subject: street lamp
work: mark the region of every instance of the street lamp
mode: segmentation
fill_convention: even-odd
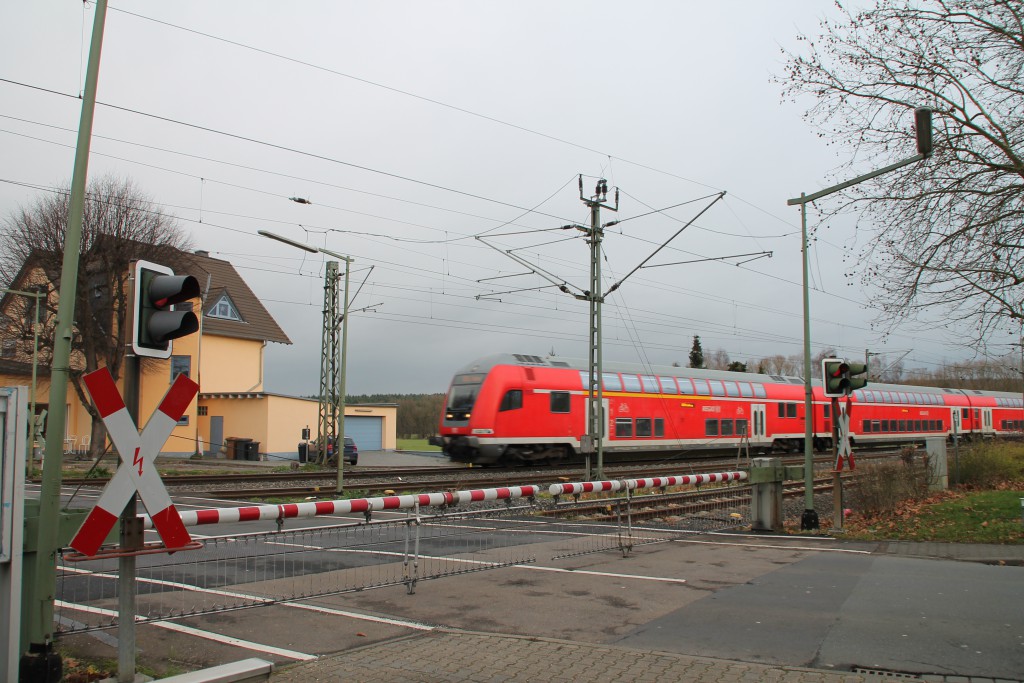
[[[313,247],[267,231],[259,230],[257,234],[311,253],[322,253],[339,259],[345,262],[343,311],[341,317],[342,336],[339,362],[338,358],[337,333],[339,319],[337,313],[338,262],[328,261],[325,276],[325,296],[323,314],[323,325],[318,430],[318,446],[325,454],[331,435],[335,438],[335,454],[337,458],[337,492],[343,492],[345,390],[347,358],[347,336],[349,304],[349,272],[354,259],[323,248]],[[340,373],[334,372],[340,365]]]
[[[787,205],[800,205],[801,211],[803,320],[805,407],[804,471],[805,487],[805,509],[801,521],[801,530],[819,529],[818,515],[814,509],[813,472],[813,416],[810,337],[808,243],[807,236],[806,205],[815,200],[908,165],[927,159],[932,154],[932,140],[931,109],[926,107],[915,108],[915,129],[918,154],[880,169],[859,176],[809,195],[801,193],[800,197],[787,200]]]

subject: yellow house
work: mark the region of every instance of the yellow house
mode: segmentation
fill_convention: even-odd
[[[266,459],[297,459],[303,429],[309,428],[316,437],[319,401],[264,391],[264,353],[267,343],[292,343],[230,263],[209,256],[208,252],[198,251],[188,255],[188,273],[198,278],[203,297],[177,307],[191,307],[200,321],[200,332],[175,340],[170,359],[143,358],[140,374],[140,428],[154,411],[176,375],[184,372],[200,385],[200,393],[187,410],[162,450],[165,455],[190,455],[201,453],[208,457],[260,456]],[[395,449],[397,406],[393,404],[346,405],[346,433],[354,438],[361,451]],[[32,372],[31,354],[26,352],[26,335],[0,324],[0,385],[29,385]],[[64,451],[83,454],[87,452],[92,420],[74,389],[69,384]],[[49,397],[49,367],[39,366],[35,396],[37,415],[46,410]],[[0,298],[0,311],[10,316],[24,316],[25,306],[15,306],[15,293]],[[39,273],[23,273],[11,288],[17,290],[38,279]],[[252,445],[242,450],[233,447],[237,439],[249,439]]]

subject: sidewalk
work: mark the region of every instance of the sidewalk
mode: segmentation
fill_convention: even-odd
[[[305,683],[315,681],[402,681],[421,683],[578,683],[765,683],[877,683],[914,680],[944,682],[996,683],[995,679],[935,676],[916,678],[905,675],[886,676],[875,673],[851,673],[749,663],[540,638],[436,630],[323,657],[313,662],[290,665],[276,670],[270,678],[276,683]]]
[[[936,683],[1009,683],[1009,679],[997,679],[974,676],[926,674],[919,677],[898,672],[824,670],[719,659],[667,652],[545,638],[439,628],[325,656],[314,661],[281,666],[270,678],[276,683],[316,681],[414,681],[418,683],[523,683],[539,681],[546,683],[620,683],[624,681],[643,683],[749,683],[772,681],[783,683],[874,683],[915,680]],[[882,555],[1024,566],[1024,545],[985,545],[901,542],[880,543],[872,554]]]

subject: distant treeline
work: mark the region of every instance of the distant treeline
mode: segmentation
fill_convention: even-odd
[[[445,394],[379,394],[352,396],[346,396],[346,404],[367,403],[393,403],[398,405],[396,430],[398,438],[423,438],[437,433],[440,416],[444,404]]]

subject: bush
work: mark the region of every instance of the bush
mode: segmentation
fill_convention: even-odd
[[[949,452],[949,476],[951,482],[978,488],[991,488],[1008,481],[1024,481],[1024,445],[1018,443],[996,442],[982,442],[960,449],[959,462],[955,461],[953,452]]]
[[[859,468],[855,484],[848,491],[848,500],[853,508],[867,515],[873,515],[892,510],[904,501],[924,499],[928,494],[928,472],[923,457],[915,462],[909,454],[901,455],[901,462],[872,463]]]

